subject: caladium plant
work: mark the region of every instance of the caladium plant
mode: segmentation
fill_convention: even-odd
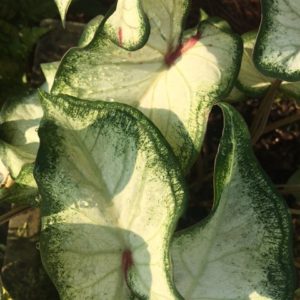
[[[202,223],[175,236],[171,251],[174,264],[174,283],[172,280],[168,250],[170,239],[184,201],[184,187],[179,165],[161,134],[143,115],[134,109],[117,103],[89,102],[67,96],[51,96],[43,93],[44,120],[40,129],[41,143],[36,166],[36,178],[42,194],[42,213],[41,252],[45,267],[59,290],[62,299],[102,298],[111,299],[130,299],[132,293],[143,299],[181,299],[176,288],[184,299],[243,299],[248,296],[252,299],[290,299],[292,293],[293,271],[291,262],[289,217],[282,201],[255,161],[251,148],[246,126],[236,111],[228,105],[220,104],[225,118],[224,131],[216,161],[215,178],[215,207],[210,217]]]
[[[292,258],[291,250],[288,246],[291,232],[289,216],[283,203],[256,161],[251,148],[250,137],[245,123],[238,113],[226,103],[220,103],[224,118],[224,129],[215,163],[214,186],[215,197],[213,211],[203,222],[176,234],[171,249],[174,262],[175,281],[179,291],[186,299],[293,299],[293,281],[294,271],[291,264]]]
[[[172,23],[181,24],[186,12],[185,6],[177,4],[173,6],[168,18],[163,3],[169,1],[159,1],[160,5],[154,5],[152,14],[148,13],[151,30],[148,42],[139,50],[131,52],[122,49],[112,42],[101,24],[90,44],[83,48],[73,48],[64,57],[58,69],[51,92],[55,94],[62,93],[88,100],[97,100],[116,101],[128,104],[137,108],[153,121],[167,139],[181,162],[182,167],[185,171],[189,169],[201,147],[204,135],[209,112],[216,101],[229,93],[236,77],[239,68],[241,53],[241,41],[235,34],[231,33],[227,23],[222,21],[206,20],[197,27],[184,33],[181,40],[181,31],[169,29]],[[151,5],[147,10],[151,11]],[[162,27],[157,26],[162,23]]]
[[[258,164],[251,149],[249,133],[242,118],[234,108],[222,102],[225,98],[236,99],[241,96],[239,89],[232,89],[240,68],[242,52],[241,40],[223,20],[210,18],[201,22],[196,28],[182,31],[190,2],[179,0],[139,1],[120,0],[106,17],[99,16],[88,24],[77,47],[70,50],[61,61],[42,66],[47,82],[44,89],[19,102],[11,109],[3,108],[1,126],[9,126],[9,121],[15,121],[14,131],[5,131],[8,137],[3,139],[1,159],[5,172],[15,180],[15,184],[0,195],[2,200],[40,205],[42,224],[40,239],[40,251],[44,266],[55,285],[62,299],[168,299],[233,300],[237,299],[270,300],[292,300],[294,285],[294,274],[291,250],[291,228],[290,219],[284,203]],[[176,233],[175,229],[188,198],[184,177],[189,170],[201,148],[209,113],[216,103],[223,111],[224,127],[215,164],[214,179],[214,204],[211,214],[201,223]],[[237,87],[247,94],[247,86],[253,83],[243,68],[244,63],[251,65],[251,72],[257,72],[247,55],[252,51],[255,38],[245,39],[245,50]],[[71,0],[57,0],[63,22]],[[6,154],[9,148],[23,155],[15,165],[13,155]],[[14,116],[25,114],[28,108],[29,126]],[[264,14],[277,2],[265,1]],[[32,176],[32,168],[42,198],[36,201],[38,192]],[[258,39],[256,49],[261,44],[274,42]],[[263,77],[267,87],[273,79]],[[41,122],[39,139],[35,130]],[[271,73],[276,78],[282,78],[280,74]],[[277,11],[271,15],[277,20]]]

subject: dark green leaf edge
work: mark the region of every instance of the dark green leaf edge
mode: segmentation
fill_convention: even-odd
[[[226,171],[233,162],[231,157],[225,156],[232,147],[232,143],[227,137],[232,135],[232,123],[240,124],[240,129],[243,133],[240,137],[245,148],[243,157],[247,161],[248,169],[243,171],[249,174],[251,170],[256,169],[256,174],[253,174],[252,178],[256,178],[259,173],[267,186],[270,188],[271,194],[270,198],[273,198],[273,203],[276,209],[265,209],[261,213],[270,215],[271,216],[275,214],[281,225],[280,227],[283,239],[279,248],[280,256],[279,261],[280,269],[287,279],[280,284],[286,286],[282,293],[281,300],[293,300],[296,281],[296,276],[293,259],[293,231],[291,219],[286,202],[281,197],[269,178],[258,162],[254,154],[250,140],[250,135],[245,122],[230,104],[222,102],[216,104],[223,112],[224,123],[223,131],[215,161],[214,174],[214,201],[212,210],[208,217],[196,224],[180,231],[176,232],[174,236],[175,239],[186,234],[191,236],[196,235],[198,231],[208,223],[215,213],[220,203],[222,191],[227,183]],[[275,279],[275,277],[270,276],[270,280]],[[274,282],[274,287],[278,284]],[[272,273],[272,268],[269,272]],[[287,255],[283,256],[285,252]],[[262,189],[266,192],[266,189]]]
[[[250,97],[261,97],[265,95],[271,85],[271,79],[275,80],[275,78],[269,78],[270,80],[269,82],[267,77],[266,80],[266,84],[268,81],[269,85],[264,88],[254,88],[243,84],[241,80],[239,80],[239,75],[235,84],[236,88]],[[300,97],[300,95],[293,91],[293,89],[284,88],[280,85],[279,89],[283,94],[289,97],[295,98],[297,101]],[[242,40],[243,38],[244,43],[252,40],[254,41],[257,35],[257,31],[251,31],[242,35]],[[261,73],[260,72],[257,68],[256,70],[257,73]],[[254,69],[258,67],[254,64]],[[264,77],[266,75],[260,74]]]
[[[300,81],[300,70],[294,72],[288,73],[285,70],[285,66],[283,65],[280,67],[273,67],[272,65],[264,64],[260,60],[263,55],[264,50],[265,46],[264,47],[265,40],[268,35],[271,30],[272,32],[272,27],[282,26],[282,24],[276,24],[272,17],[274,14],[278,13],[278,9],[275,5],[276,1],[281,1],[279,0],[261,0],[262,19],[260,25],[254,49],[253,56],[253,60],[256,67],[260,72],[266,76],[276,78],[282,80],[293,82],[294,81]]]

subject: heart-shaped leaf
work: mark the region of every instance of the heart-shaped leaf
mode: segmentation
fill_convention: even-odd
[[[240,38],[228,32],[228,28],[213,20],[202,22],[197,29],[185,33],[182,41],[178,44],[178,36],[173,34],[178,29],[170,29],[167,21],[158,23],[158,17],[162,18],[160,13],[152,17],[149,3],[149,17],[151,28],[151,33],[147,44],[141,49],[134,52],[128,52],[118,47],[109,40],[103,32],[98,32],[92,42],[83,49],[71,49],[63,59],[57,72],[52,91],[55,94],[63,93],[85,99],[123,102],[136,107],[152,120],[169,142],[181,162],[183,169],[187,170],[193,162],[201,146],[205,131],[208,115],[212,106],[218,99],[226,96],[231,89],[239,68],[241,49]],[[172,12],[176,20],[183,19],[184,15],[181,7]]]
[[[184,190],[180,169],[173,153],[157,129],[137,110],[122,104],[102,102],[90,102],[67,96],[55,96],[42,93],[42,103],[45,110],[45,117],[39,131],[41,142],[36,163],[35,177],[42,195],[41,211],[42,215],[42,228],[40,242],[43,263],[59,292],[62,299],[129,299],[132,292],[144,299],[180,299],[172,283],[168,248],[178,218],[181,213],[184,200]]]
[[[300,17],[299,13],[300,7],[300,0],[261,0],[262,6],[262,21],[254,52],[254,61],[258,69],[267,76],[288,81],[300,81]]]
[[[233,299],[288,300],[292,299],[294,288],[294,273],[291,246],[291,221],[286,207],[274,188],[261,169],[256,160],[252,151],[249,134],[245,123],[239,114],[227,104],[221,103],[221,107],[224,115],[224,130],[216,160],[214,185],[215,199],[213,210],[210,216],[201,223],[178,234],[172,244],[172,255],[174,263],[175,282],[178,290],[186,300],[194,299],[205,300]]]
[[[255,43],[257,32],[248,32],[242,36],[244,43],[244,48],[242,62],[240,71],[237,82],[237,87],[246,94],[250,96],[259,96],[265,94],[271,85],[271,84],[277,79],[265,76],[257,70],[252,59],[253,51]],[[281,84],[279,89],[286,94],[290,95],[300,100],[300,82],[293,82],[283,81]]]

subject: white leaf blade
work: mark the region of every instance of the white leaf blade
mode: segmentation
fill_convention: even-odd
[[[107,19],[104,25],[104,29],[105,33],[109,36],[112,41],[120,47],[131,51],[136,50],[142,47],[146,42],[148,38],[150,30],[148,20],[142,8],[141,4],[141,0],[118,0],[116,8],[112,15]]]
[[[257,67],[262,73],[268,76],[288,81],[300,81],[300,75],[300,18],[299,14],[300,2],[299,0],[262,0],[262,13],[263,17],[259,33],[254,52],[254,60]]]
[[[180,39],[182,34],[182,30],[184,26],[185,19],[187,15],[190,4],[190,0],[179,0],[175,1],[165,0],[159,0],[155,1],[147,0],[142,0],[142,5],[145,12],[149,20],[150,24],[151,32],[148,43],[150,47],[153,47],[157,49],[162,53],[174,51],[180,42]]]
[[[60,67],[52,90],[54,94],[63,93],[89,100],[98,99],[121,102],[137,107],[152,120],[161,131],[171,145],[176,155],[180,158],[183,169],[188,170],[200,149],[204,135],[209,112],[215,101],[226,96],[231,89],[239,67],[241,51],[241,44],[238,37],[219,28],[217,23],[212,20],[201,23],[198,29],[185,34],[183,42],[174,51],[162,53],[172,45],[170,44],[162,51],[158,42],[153,46],[151,36],[156,36],[155,32],[151,32],[149,41],[143,48],[134,52],[125,51],[108,42],[104,37],[95,39],[87,49],[73,50],[65,57]]]
[[[161,140],[161,136],[143,116],[127,106],[107,103],[82,101],[65,96],[61,98],[43,94],[46,117],[41,130],[41,147],[38,154],[36,174],[38,184],[41,188],[43,200],[42,205],[43,225],[41,241],[41,252],[45,266],[56,285],[63,299],[82,299],[83,295],[93,296],[100,295],[107,299],[112,299],[117,291],[122,292],[117,299],[129,299],[130,293],[127,284],[138,295],[152,299],[161,299],[161,294],[167,299],[179,299],[169,274],[169,261],[168,244],[176,222],[182,209],[183,195],[180,173],[171,151]]]
[[[179,291],[186,300],[193,299],[267,299],[271,300],[292,299],[294,282],[293,263],[291,252],[291,225],[288,212],[282,200],[274,190],[256,162],[251,149],[249,135],[243,120],[229,105],[220,104],[224,114],[225,126],[216,162],[215,176],[215,201],[213,210],[210,216],[201,223],[178,234],[172,245],[172,255],[174,263],[175,282]]]

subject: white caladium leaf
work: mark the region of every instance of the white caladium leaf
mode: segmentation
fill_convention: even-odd
[[[72,1],[73,0],[54,0],[57,6],[63,25],[65,24],[65,20],[68,9]]]
[[[180,169],[173,153],[155,126],[137,110],[123,104],[102,102],[89,102],[63,95],[57,96],[42,93],[42,103],[46,114],[39,131],[41,143],[36,162],[35,177],[43,199],[41,203],[42,223],[40,246],[43,263],[59,292],[62,299],[131,299],[132,292],[143,299],[181,299],[173,287],[168,250],[171,236],[178,218],[181,213],[184,200],[184,191]]]
[[[213,210],[209,217],[201,223],[193,227],[180,232],[175,238],[171,248],[174,265],[175,281],[178,290],[186,300],[195,299],[201,300],[240,299],[265,300],[292,300],[294,288],[294,276],[291,241],[291,222],[286,206],[258,164],[252,151],[249,134],[245,123],[239,114],[227,104],[219,104],[223,111],[224,121],[224,128],[216,160],[214,181],[215,199]]]
[[[148,43],[141,49],[134,52],[128,52],[118,47],[107,38],[101,31],[86,48],[82,49],[75,48],[68,52],[62,61],[58,70],[52,90],[54,94],[62,93],[88,100],[98,100],[123,102],[139,109],[154,122],[171,145],[185,170],[189,168],[201,146],[205,131],[207,118],[210,110],[215,101],[226,96],[231,90],[239,68],[241,49],[240,39],[212,20],[201,23],[197,29],[185,33],[182,41],[178,44],[176,49],[170,52],[175,38],[167,39],[163,34],[158,32],[158,23],[153,25]],[[166,33],[171,30],[165,23],[161,21],[164,25],[161,30],[165,29]],[[152,19],[148,17],[152,26]],[[171,31],[169,36],[173,36]],[[176,42],[178,38],[176,34]]]
[[[259,96],[265,94],[271,85],[271,84],[277,79],[265,76],[257,70],[252,59],[257,32],[248,32],[242,36],[244,43],[244,48],[242,62],[240,71],[237,82],[237,87],[246,94],[250,96]],[[286,94],[290,95],[296,98],[300,99],[300,82],[293,82],[283,81],[279,89]]]
[[[38,191],[36,183],[33,176],[33,170],[34,164],[27,164],[26,166],[25,164],[17,177],[9,188],[4,187],[0,189],[0,198],[1,202],[13,203],[24,204],[29,204],[33,206],[38,205],[39,203]]]
[[[288,81],[300,81],[300,17],[299,13],[300,7],[300,0],[262,0],[262,21],[254,52],[254,60],[257,67],[262,73],[268,76]]]
[[[106,21],[104,25],[104,30],[111,40],[119,46],[128,50],[135,50],[141,48],[146,42],[149,36],[150,29],[148,20],[144,12],[141,4],[141,0],[118,0],[115,11],[112,14]],[[169,2],[164,0],[160,0],[157,2]]]
[[[40,104],[37,92],[31,92],[23,96],[19,96],[12,99],[8,99],[4,104],[0,113],[0,153],[1,169],[0,173],[5,176],[4,174],[10,174],[14,179],[18,176],[20,171],[25,164],[34,162],[39,144],[39,140],[37,132],[40,120],[43,114],[43,111]]]

